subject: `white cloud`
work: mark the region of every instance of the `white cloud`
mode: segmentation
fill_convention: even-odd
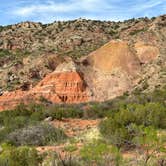
[[[106,1],[96,0],[70,0],[68,1],[62,2],[60,3],[52,1],[47,1],[47,3],[45,4],[39,4],[22,7],[19,7],[14,10],[13,13],[14,14],[18,16],[28,17],[29,16],[41,13],[60,13],[77,12],[81,11],[88,12],[101,11],[102,7],[104,11],[104,8],[105,10],[107,5]]]
[[[93,19],[116,20],[121,20],[133,17],[149,15],[147,13],[151,14],[153,10],[153,8],[159,5],[163,5],[162,9],[159,10],[164,10],[166,7],[166,0],[60,0],[62,1],[56,0],[45,0],[44,2],[41,0],[37,0],[33,2],[33,0],[25,1],[23,0],[21,4],[13,8],[10,12],[12,15],[18,18],[26,19],[30,19],[36,21],[47,22],[51,22],[55,20],[64,20],[73,19],[77,17],[89,18]]]
[[[135,4],[133,7],[133,9],[138,11],[147,10],[154,7],[158,5],[160,5],[164,2],[160,0],[155,1],[157,0],[143,1],[145,0],[143,0],[141,4],[137,5],[139,4]]]
[[[15,11],[12,12],[15,14],[21,16],[28,16],[32,14],[36,8],[35,6],[30,6],[32,7],[27,7],[19,8]]]

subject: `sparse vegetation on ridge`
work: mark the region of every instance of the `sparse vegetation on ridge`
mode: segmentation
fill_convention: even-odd
[[[154,39],[158,43],[157,45],[163,47],[162,45],[165,41],[164,35],[165,15],[159,17],[150,19],[146,18],[133,19],[127,20],[123,22],[118,22],[90,20],[80,19],[69,21],[56,22],[49,24],[44,25],[40,23],[28,22],[23,22],[18,24],[0,27],[0,66],[9,66],[3,69],[0,74],[0,77],[4,77],[9,69],[14,73],[17,73],[21,84],[14,84],[9,88],[5,86],[8,82],[4,78],[0,80],[0,86],[5,90],[11,90],[18,89],[22,85],[25,80],[26,83],[30,79],[33,85],[34,84],[43,78],[43,75],[47,74],[46,71],[48,72],[50,71],[45,68],[40,67],[40,72],[42,76],[38,80],[32,80],[28,77],[28,73],[27,68],[30,69],[32,64],[37,68],[38,68],[37,62],[31,57],[42,57],[44,53],[49,59],[49,54],[56,54],[61,56],[59,57],[71,57],[75,60],[83,56],[87,55],[91,52],[102,46],[109,41],[113,39],[117,39],[130,41],[131,43],[135,43],[136,39],[150,45],[156,45],[150,39]],[[25,73],[24,76],[20,74],[19,69],[17,69],[17,63],[13,63],[13,60],[17,62],[18,58],[20,61],[24,61],[23,65],[21,69]],[[53,64],[48,63],[47,67],[51,71],[55,69],[57,63],[51,63]],[[46,60],[40,63],[44,67]],[[29,59],[30,63],[25,63],[29,61],[27,60],[25,61],[25,57]],[[10,53],[9,57],[7,56],[6,51]]]

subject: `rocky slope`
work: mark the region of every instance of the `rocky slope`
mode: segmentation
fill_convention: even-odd
[[[82,65],[81,68],[85,76],[84,77],[88,85],[92,91],[94,95],[94,100],[102,101],[107,100],[113,98],[117,96],[123,95],[124,92],[132,90],[134,86],[136,86],[141,79],[142,69],[145,68],[141,65],[145,63],[148,64],[155,61],[159,55],[159,51],[157,47],[144,44],[142,44],[141,51],[137,51],[138,47],[131,47],[129,43],[125,41],[119,40],[113,40],[106,44],[102,47],[88,55],[85,59],[82,60],[82,63],[87,65]],[[151,56],[151,59],[146,57]],[[139,42],[135,44],[136,46]],[[146,59],[146,61],[142,60]]]
[[[43,25],[39,23],[26,22],[6,27],[2,27],[0,31],[0,78],[1,95],[0,100],[1,104],[0,109],[7,109],[6,105],[17,105],[21,101],[26,103],[27,101],[38,100],[42,97],[52,102],[56,102],[75,103],[91,101],[101,101],[110,99],[120,95],[126,92],[135,91],[148,92],[156,88],[164,86],[166,82],[166,32],[166,16],[164,15],[159,17],[150,19],[145,18],[128,20],[123,22],[105,22],[80,19],[66,22],[57,22],[47,25]],[[14,92],[7,92],[14,90]]]

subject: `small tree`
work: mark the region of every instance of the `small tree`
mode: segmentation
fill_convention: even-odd
[[[5,145],[2,145],[3,150],[1,154],[0,155],[0,165],[3,166],[35,166],[40,165],[38,164],[42,162],[42,157],[39,155],[38,154],[36,149],[27,147],[26,146],[17,148],[16,147],[4,144]]]
[[[137,127],[138,134],[133,138],[133,142],[137,147],[137,148],[142,155],[143,153],[143,159],[142,164],[145,166],[147,166],[151,159],[155,159],[159,157],[166,157],[166,155],[164,154],[166,151],[166,149],[164,147],[164,142],[162,137],[160,136],[158,136],[157,130],[150,126],[148,127],[141,126]]]
[[[117,147],[108,145],[107,144],[103,142],[98,140],[94,140],[94,142],[86,145],[81,149],[80,153],[82,158],[85,162],[86,164],[88,163],[92,165],[104,165],[102,166],[112,165],[119,166],[122,162],[122,157],[120,151]]]

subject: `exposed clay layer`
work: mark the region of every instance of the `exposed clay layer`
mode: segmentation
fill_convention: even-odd
[[[28,91],[22,91],[20,90],[12,92],[6,93],[0,97],[0,110],[12,109],[13,108],[17,105],[22,102],[25,103],[32,102],[33,100],[37,101],[42,97],[54,103],[77,103],[86,102],[90,100],[90,94],[86,88],[86,87],[83,80],[79,74],[79,73],[70,71],[72,72],[66,72],[58,73],[54,72],[45,77],[39,84],[30,90]]]

